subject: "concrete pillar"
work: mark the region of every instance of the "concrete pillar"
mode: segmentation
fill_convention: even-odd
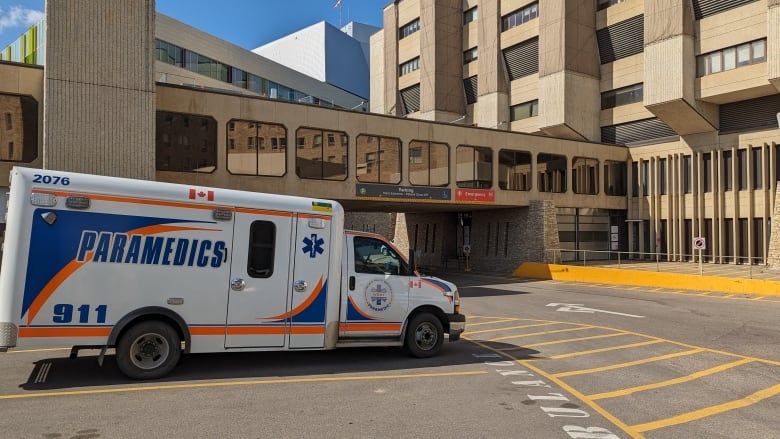
[[[501,49],[501,21],[500,2],[494,1],[484,1],[479,4],[478,19],[478,99],[475,105],[476,109],[474,121],[481,127],[494,127],[505,130],[509,128],[509,82],[506,74]]]
[[[47,0],[45,5],[47,29],[44,104],[43,168],[145,179],[155,179],[155,89],[153,52],[155,44],[154,34],[155,0],[128,0],[120,2],[108,2],[100,0],[81,0],[59,1]]]

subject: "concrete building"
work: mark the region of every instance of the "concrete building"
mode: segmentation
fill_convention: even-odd
[[[341,29],[323,21],[256,48],[253,52],[318,80],[343,89],[364,98],[365,102],[362,106],[364,110],[368,110],[369,92],[369,39],[371,34],[379,30],[379,28],[359,23],[349,23]]]
[[[347,227],[385,233],[403,249],[415,248],[423,266],[462,267],[465,248],[470,247],[471,266],[478,270],[508,271],[523,261],[583,257],[563,250],[594,250],[586,258],[603,257],[654,257],[657,250],[670,259],[688,259],[693,235],[707,237],[707,255],[712,262],[742,262],[766,258],[779,164],[776,87],[780,64],[776,24],[780,23],[780,0],[726,2],[675,0],[576,1],[400,0],[384,8],[385,28],[371,37],[370,105],[375,114],[351,110],[363,98],[155,13],[152,0],[128,0],[119,7],[95,0],[46,3],[46,67],[0,61],[0,179],[13,165],[88,172],[208,186],[339,199],[349,212]],[[106,57],[94,57],[90,41],[103,41]],[[82,33],[76,22],[90,23],[94,32]],[[319,105],[297,97],[296,93],[320,99]]]
[[[706,237],[708,259],[723,262],[759,261],[766,256],[775,192],[780,174],[780,134],[777,115],[780,110],[780,2],[773,0],[538,0],[399,0],[384,9],[384,30],[372,36],[372,112],[613,144],[628,146],[626,212],[629,251],[668,253],[671,259],[690,259],[693,236]],[[587,159],[569,163],[579,179],[594,162]]]

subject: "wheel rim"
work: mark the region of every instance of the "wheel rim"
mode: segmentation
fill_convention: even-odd
[[[134,366],[146,370],[155,369],[165,363],[169,356],[170,352],[170,345],[165,337],[156,333],[150,333],[141,335],[134,340],[131,346],[130,354],[130,358]]]
[[[438,339],[438,333],[434,325],[429,322],[424,322],[417,326],[415,333],[415,340],[416,346],[422,350],[427,351],[432,349],[436,346]]]

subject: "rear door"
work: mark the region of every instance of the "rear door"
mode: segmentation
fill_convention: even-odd
[[[289,268],[291,261],[291,240],[293,236],[293,213],[236,208],[232,257],[225,346],[227,348],[264,347],[284,347],[287,330],[287,318],[290,302]]]
[[[294,270],[288,317],[290,321],[290,338],[289,347],[294,348],[318,348],[324,346],[326,318],[326,309],[328,297],[330,249],[332,245],[331,240],[331,217],[308,214],[298,214],[294,252]]]

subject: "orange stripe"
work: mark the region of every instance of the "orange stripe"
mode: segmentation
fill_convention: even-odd
[[[227,331],[228,335],[276,335],[285,334],[285,328],[281,326],[277,327],[269,327],[239,326],[229,327]]]
[[[180,231],[204,231],[219,232],[223,230],[194,227],[187,227],[168,225],[153,225],[143,227],[126,232],[127,235],[149,235]]]
[[[291,333],[299,335],[304,334],[324,334],[325,330],[323,326],[314,327],[304,326],[299,327],[291,327]]]
[[[370,323],[365,324],[361,323],[357,324],[355,323],[340,324],[340,331],[351,332],[388,331],[396,331],[400,330],[401,326],[400,324],[392,324]]]
[[[300,213],[297,215],[301,218],[312,219],[320,218],[324,220],[329,221],[330,221],[332,217],[318,214],[312,214]]]
[[[194,202],[190,203],[186,202],[177,202],[145,199],[126,197],[122,197],[82,193],[55,192],[41,191],[34,190],[32,193],[52,193],[58,197],[77,196],[83,196],[95,200],[149,205],[186,208],[207,210],[218,209],[227,209],[233,211],[232,207],[221,206],[213,204],[199,204]]]
[[[270,317],[260,318],[259,319],[277,320],[282,319],[287,319],[292,317],[298,314],[307,308],[317,297],[321,291],[323,283],[323,276],[321,276],[315,288],[310,296],[302,303],[291,311],[280,315]]]
[[[294,214],[290,212],[285,212],[266,210],[256,209],[237,207],[234,209],[238,213],[258,214],[265,215],[273,216],[292,217]]]
[[[191,335],[199,336],[204,335],[218,335],[225,336],[225,326],[218,326],[214,327],[208,326],[190,326],[189,329]]]
[[[19,329],[18,336],[21,338],[44,337],[108,337],[112,328],[107,327],[93,328],[88,327],[82,328],[76,328],[72,327],[68,328],[48,327],[23,327]]]
[[[348,300],[352,305],[353,307],[362,317],[373,320],[377,318],[378,317],[372,316],[362,311],[356,304],[352,296],[349,296]]]

